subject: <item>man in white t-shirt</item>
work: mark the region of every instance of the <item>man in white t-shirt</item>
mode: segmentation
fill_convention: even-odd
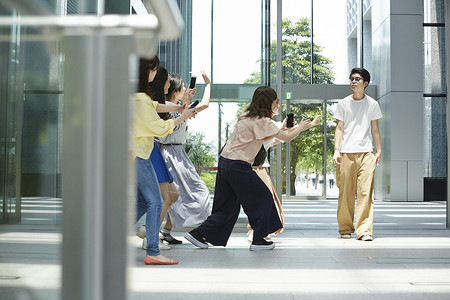
[[[376,166],[379,162],[381,157],[381,140],[377,120],[383,117],[378,102],[363,93],[370,81],[370,75],[368,71],[362,68],[353,68],[350,74],[350,86],[354,93],[339,101],[335,111],[336,124],[335,137],[335,150],[332,162],[337,165],[336,174],[336,182],[339,189],[339,195],[337,217],[341,238],[350,238],[352,233],[355,233],[358,240],[369,241],[373,240],[374,175]],[[371,135],[377,151],[374,156]],[[355,209],[355,195],[356,197],[356,212]],[[355,225],[352,223],[355,217]]]

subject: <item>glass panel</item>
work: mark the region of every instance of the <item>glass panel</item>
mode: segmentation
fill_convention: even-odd
[[[276,57],[278,52],[277,45],[277,29],[278,31],[277,22],[277,0],[271,0],[270,12],[271,16],[270,15],[271,20],[270,25],[270,60],[270,82],[272,86],[276,84],[277,78],[276,74],[277,70],[277,61]]]
[[[301,133],[297,138],[290,142],[290,151],[291,155],[290,162],[290,172],[286,170],[283,172],[284,182],[288,173],[290,178],[291,195],[300,196],[317,196],[321,197],[325,195],[324,174],[324,136],[323,123],[319,125]],[[313,119],[322,108],[322,101],[294,101],[291,102],[291,110],[298,122],[303,117],[307,119]],[[286,143],[282,146],[286,149]]]
[[[243,83],[254,78],[261,78],[258,74],[260,70],[261,48],[261,0],[249,0],[245,1],[237,0],[230,0],[226,1],[214,1],[213,45],[213,74],[212,72],[213,83]]]
[[[424,0],[424,22],[427,23],[445,23],[445,13],[444,0]]]
[[[369,1],[364,1],[363,10],[363,63],[363,67],[371,72],[372,72],[372,16],[371,14],[372,10]],[[348,83],[344,81],[340,83]],[[346,75],[348,79],[348,74],[346,74]]]
[[[185,21],[192,24],[192,70],[188,70],[186,71],[196,73],[203,68],[209,76],[211,74],[212,58],[211,53],[212,48],[211,45],[211,0],[195,0],[192,4],[192,18]],[[210,77],[211,81],[216,79],[211,76]],[[221,38],[221,36],[216,36],[215,39]]]
[[[445,27],[424,27],[424,93],[441,94],[446,94],[446,72],[445,68],[446,64],[445,35]]]
[[[14,174],[10,175],[11,172],[15,172],[16,168],[10,169],[10,162],[14,166],[15,150],[14,146],[15,141],[13,132],[15,119],[15,109],[16,105],[11,105],[18,100],[13,95],[11,91],[15,84],[16,77],[9,75],[14,74],[14,70],[18,59],[18,52],[16,48],[17,44],[9,41],[15,33],[15,28],[0,28],[0,35],[5,38],[0,42],[0,79],[0,144],[0,223],[4,223],[8,221],[8,216],[7,212],[11,210],[10,199],[15,199],[15,189],[12,191],[14,195],[10,195],[11,190],[9,187],[11,181],[15,182]]]
[[[222,147],[231,133],[237,120],[238,115],[247,107],[248,101],[242,102],[221,102],[216,99],[212,99],[217,102],[211,103],[207,110],[197,115],[195,119],[189,120],[188,131],[189,133],[186,145],[186,151],[194,165],[199,172],[200,176],[207,185],[212,196],[214,194],[215,178],[216,170],[212,167],[217,167],[218,152]],[[194,155],[195,151],[190,152],[189,149],[200,149],[205,153],[201,156]]]
[[[372,1],[370,0],[363,0],[363,9],[364,15],[371,7]]]
[[[291,0],[287,1],[283,1],[282,11],[283,23],[282,37],[283,41],[283,54],[282,58],[283,62],[282,79],[282,83],[301,83],[306,84],[311,83],[311,1],[303,0]]]
[[[334,138],[336,123],[334,118],[334,114],[337,103],[340,100],[328,100],[326,103],[326,107],[325,111],[324,116],[326,115],[326,119],[325,123],[327,128],[326,129],[326,149],[327,153],[326,158],[326,182],[327,186],[326,193],[327,198],[338,198],[339,191],[336,185],[336,167],[333,163],[332,160],[334,152]]]
[[[22,172],[21,181],[22,209],[22,224],[59,224],[61,211],[61,172],[60,168],[61,162],[61,136],[62,96],[57,94],[47,94],[43,90],[43,94],[25,93],[25,99],[23,109],[23,116],[21,168]]]
[[[263,40],[263,21],[267,18],[262,12],[263,1],[259,0],[243,1],[236,0],[226,1],[197,0],[192,2],[192,16],[187,16],[186,23],[192,25],[192,70],[187,71],[199,76],[199,72],[202,68],[210,75],[213,84],[231,84],[254,83],[261,84],[262,63],[264,59]],[[230,66],[231,57],[234,68]],[[211,10],[213,15],[211,21]]]
[[[346,21],[347,51],[348,55],[347,62],[348,65],[346,74],[350,70],[358,65],[358,45],[357,41],[358,37],[357,31],[358,21],[358,0],[348,0],[346,6]],[[345,84],[345,78],[343,82]]]
[[[424,108],[424,157],[425,177],[447,177],[447,153],[446,108],[446,98],[427,98],[424,99],[425,110]]]
[[[63,60],[59,50],[59,42],[44,36],[36,29],[19,25],[0,28],[1,41],[0,46],[0,148],[0,224],[0,229],[2,256],[1,267],[4,277],[1,283],[2,297],[44,299],[57,299],[60,292],[61,279],[60,268],[60,255],[61,239],[59,222],[62,205],[62,200],[59,195],[60,177],[59,161],[61,156],[61,131]],[[51,266],[50,270],[44,268],[46,280],[36,280],[39,276],[35,270],[41,270],[43,265]],[[26,9],[34,15],[38,8],[36,1],[31,1]],[[46,4],[51,3],[52,11],[59,6],[61,1],[38,1]],[[1,15],[15,15],[7,10],[3,10],[0,3]],[[19,264],[25,261],[29,268],[21,268]]]
[[[331,1],[325,0],[314,0],[314,7],[313,29],[314,33],[314,83],[329,83],[340,84],[347,83],[348,72],[347,65],[346,18],[337,18],[334,16],[345,16],[346,12],[346,0],[340,0]],[[333,20],[331,24],[329,20]]]
[[[2,60],[6,69],[2,74],[6,75],[1,87],[2,93],[5,98],[5,110],[6,114],[2,115],[3,119],[1,121],[5,129],[4,152],[2,159],[5,163],[5,168],[1,170],[5,179],[1,184],[6,183],[4,187],[4,196],[5,202],[3,203],[4,221],[8,223],[16,222],[20,222],[20,176],[21,134],[20,130],[22,120],[21,116],[22,110],[21,92],[20,88],[22,85],[23,64],[21,55],[22,47],[20,39],[22,31],[20,27],[16,25],[4,30],[5,36],[11,40],[8,43],[6,38],[3,49],[5,56],[2,55]]]

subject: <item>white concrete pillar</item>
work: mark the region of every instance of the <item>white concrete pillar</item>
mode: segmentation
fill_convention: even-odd
[[[382,163],[376,172],[376,198],[397,201],[423,201],[423,147],[424,143],[423,96],[423,0],[404,1],[400,0],[381,0],[372,2],[372,10],[373,80],[378,88],[378,98],[384,117],[379,123],[382,140]]]

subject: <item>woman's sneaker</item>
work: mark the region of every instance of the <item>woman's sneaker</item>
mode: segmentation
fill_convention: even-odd
[[[160,240],[163,241],[167,242],[167,243],[172,245],[177,244],[182,244],[182,242],[183,241],[175,239],[171,234],[162,233],[162,231],[160,235]]]
[[[171,248],[170,246],[165,244],[160,241],[159,242],[159,250],[170,250]],[[147,249],[147,238],[144,238],[142,242],[142,249],[145,250]]]
[[[370,235],[364,235],[360,237],[359,236],[358,240],[367,241],[373,241],[373,237]]]
[[[207,249],[208,247],[208,245],[202,235],[195,229],[193,229],[185,235],[185,238],[195,246],[203,249]]]
[[[250,251],[270,250],[271,250],[275,248],[275,243],[274,245],[273,241],[266,241],[264,238],[256,241],[253,241],[251,245],[250,246]]]
[[[145,225],[140,226],[137,230],[136,235],[142,239],[146,238],[146,229]]]

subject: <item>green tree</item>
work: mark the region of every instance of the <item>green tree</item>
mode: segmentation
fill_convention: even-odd
[[[295,22],[288,19],[282,20],[282,63],[283,83],[302,84],[311,84],[311,35],[310,20],[307,18],[302,18]],[[296,166],[290,170],[291,194],[295,196],[295,182],[296,174],[302,173],[309,174],[313,172],[317,173],[322,170],[323,154],[323,123],[300,134],[300,136],[291,142],[291,166]],[[323,49],[320,45],[314,44],[313,50],[313,84],[331,84],[334,80],[334,74],[332,70],[332,61],[321,54]],[[300,107],[294,105],[290,108],[299,123],[302,114],[305,118],[312,119],[317,115],[318,111],[317,106],[304,106]],[[277,50],[276,41],[273,41],[270,46],[270,77],[271,83],[276,82],[276,56]],[[327,136],[326,140],[328,149],[333,149],[334,128],[332,124],[326,124],[327,128]],[[261,84],[261,71],[252,73],[243,83]],[[283,146],[282,156],[284,161],[286,155],[286,147]],[[327,153],[327,162],[331,160],[332,152]],[[329,112],[326,120],[334,120]],[[283,190],[285,191],[286,177],[283,180]],[[286,116],[283,112],[282,119]]]
[[[296,174],[304,173],[308,175],[314,172],[318,175],[326,175],[322,173],[324,147],[323,142],[324,123],[323,120],[324,116],[323,115],[321,124],[301,133],[300,136],[291,142],[291,165],[295,166],[295,170],[290,174],[291,178],[291,191],[295,191],[295,180]],[[290,109],[298,116],[303,116],[308,119],[313,119],[318,113],[317,107],[302,107],[294,106]],[[333,149],[333,144],[335,124],[334,122],[326,122],[327,130],[326,145],[328,149]],[[333,151],[327,151],[326,161],[331,162],[332,161]],[[330,111],[327,111],[326,120],[333,120],[333,117]],[[327,163],[327,171],[332,171],[335,167],[331,163],[332,167]],[[316,189],[317,187],[318,180],[316,180]]]
[[[196,168],[207,168],[214,167],[216,163],[216,156],[212,152],[212,147],[204,142],[205,135],[202,133],[197,132],[193,134],[188,131],[188,136],[185,145],[185,150],[189,158],[192,162]],[[214,191],[216,172],[215,171],[207,170],[198,171],[199,175],[204,182],[207,186],[212,195]]]
[[[205,137],[203,133],[197,132],[193,134],[188,131],[188,136],[185,145],[185,150],[189,158],[196,167],[213,167],[216,161],[215,157],[212,153],[212,147],[204,142]]]
[[[307,18],[302,18],[298,21],[294,22],[289,19],[282,20],[282,46],[283,56],[282,54],[283,83],[301,83],[306,84],[311,83],[311,35],[310,20]],[[314,74],[313,76],[315,84],[331,84],[334,79],[334,74],[332,70],[332,61],[321,54],[323,47],[314,44],[313,64]],[[276,82],[276,58],[277,48],[276,41],[273,41],[270,46],[270,79],[272,83]],[[250,77],[244,81],[244,83],[257,84],[261,84],[261,72],[257,71],[252,73]]]

